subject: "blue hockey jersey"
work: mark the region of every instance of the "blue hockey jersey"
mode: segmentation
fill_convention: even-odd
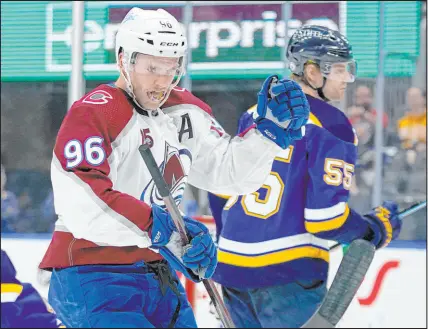
[[[1,328],[65,328],[52,311],[49,311],[45,303],[37,291],[28,283],[22,283],[16,279],[16,271],[11,261],[5,251],[1,250]]]
[[[218,242],[218,265],[213,280],[228,287],[245,288],[256,288],[288,283],[298,280],[327,279],[329,258],[327,240],[335,240],[345,244],[368,233],[368,226],[361,216],[348,207],[348,200],[357,154],[357,139],[349,120],[341,111],[327,103],[307,95],[311,111],[304,138],[279,153],[273,164],[271,173],[261,188],[255,192],[242,196],[232,196],[227,199],[210,195],[210,204],[214,217],[219,216],[219,207],[223,207],[221,222],[221,232]],[[238,133],[254,123],[252,113],[256,111],[254,107],[243,114],[239,122]]]

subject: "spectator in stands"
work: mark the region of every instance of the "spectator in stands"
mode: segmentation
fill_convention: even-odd
[[[406,97],[406,107],[404,112],[404,116],[397,121],[397,133],[401,142],[401,149],[396,160],[397,164],[394,172],[401,174],[395,177],[397,188],[400,198],[403,202],[404,206],[408,206],[410,202],[417,202],[426,199],[427,188],[426,184],[427,180],[426,172],[427,168],[427,149],[426,145],[427,139],[427,128],[426,119],[427,115],[426,94],[420,88],[412,87],[407,90]],[[412,221],[408,221],[403,227],[402,235],[402,239],[426,239],[427,226],[426,215],[426,211],[413,215]]]
[[[376,120],[376,114],[377,114],[376,110],[373,106],[373,97],[372,92],[369,87],[365,85],[361,85],[356,88],[354,95],[354,102],[353,106],[362,108],[360,111],[363,109],[363,113],[361,115],[358,111],[357,114],[359,114],[355,117],[351,114],[350,119],[351,123],[355,123],[353,121],[362,117],[367,120],[373,124],[375,124]],[[387,114],[383,111],[383,128],[387,128],[389,119]]]
[[[427,110],[424,93],[418,88],[412,87],[408,89],[406,97],[407,109],[405,114],[397,123],[397,132],[401,142],[402,151],[404,152],[404,167],[400,171],[406,173],[398,179],[398,190],[400,193],[413,194],[426,192],[425,186],[426,182],[426,150],[427,124],[426,125]],[[423,181],[422,175],[425,179]]]
[[[406,97],[407,105],[407,112],[402,118],[398,120],[397,125],[398,134],[402,143],[402,148],[407,150],[412,149],[418,152],[426,150],[427,125],[426,124],[427,110],[424,93],[418,88],[412,87],[408,89]]]
[[[360,147],[365,146],[363,147],[373,147],[374,134],[375,124],[371,119],[371,115],[367,115],[364,108],[361,106],[352,105],[347,112],[348,117],[352,124],[355,130],[358,137]]]
[[[353,104],[347,111],[347,115],[355,130],[359,140],[359,157],[374,146],[374,142],[376,119],[376,111],[373,107],[373,98],[371,90],[366,85],[361,85],[355,90]],[[383,116],[383,126],[385,130],[388,126],[388,116],[384,111]]]
[[[352,196],[350,202],[354,208],[360,211],[364,211],[369,208],[371,190],[373,181],[374,170],[373,166],[374,162],[374,150],[373,152],[376,120],[376,112],[372,105],[373,99],[371,90],[366,85],[360,85],[355,91],[352,106],[348,108],[347,115],[358,137],[358,167],[355,168],[355,174],[350,192]],[[384,125],[387,125],[388,119],[384,116]]]
[[[18,200],[14,194],[14,193],[5,189],[6,181],[7,180],[4,166],[1,163],[1,232],[6,233],[15,232],[14,227],[18,219],[20,212],[18,202]]]
[[[352,196],[351,203],[354,208],[360,211],[364,211],[370,208],[371,202],[371,196],[373,184],[375,180],[375,171],[374,166],[375,162],[375,152],[374,147],[377,112],[373,105],[373,95],[371,89],[365,85],[361,85],[356,88],[353,99],[353,105],[348,109],[347,114],[355,130],[359,140],[358,149],[358,166],[355,170],[355,178],[350,192]],[[382,121],[383,125],[384,145],[389,145],[391,142],[391,138],[396,133],[389,130],[389,118],[384,108]],[[389,155],[383,152],[384,166],[390,161]]]

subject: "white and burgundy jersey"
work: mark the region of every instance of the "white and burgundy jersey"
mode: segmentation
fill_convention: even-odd
[[[64,267],[87,264],[129,264],[140,260],[151,261],[161,259],[160,255],[150,250],[151,204],[163,205],[152,178],[138,150],[139,145],[150,143],[153,155],[177,203],[180,202],[187,183],[211,192],[234,195],[251,193],[260,187],[270,172],[274,158],[281,149],[254,129],[250,129],[241,135],[231,138],[213,117],[210,107],[185,89],[175,88],[160,111],[144,111],[133,105],[124,91],[111,84],[100,86],[73,104],[61,125],[54,148],[51,171],[55,208],[58,218],[51,243],[40,266],[42,268]]]

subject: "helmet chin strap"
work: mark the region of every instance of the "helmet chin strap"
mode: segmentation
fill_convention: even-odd
[[[323,83],[321,87],[317,88],[313,87],[310,83],[306,78],[304,74],[303,73],[302,80],[303,82],[312,89],[316,91],[317,91],[318,94],[320,98],[327,102],[331,101],[324,95],[323,89],[326,83],[327,80],[324,76],[323,79]]]
[[[133,91],[133,87],[131,82],[129,73],[130,59],[122,62],[124,71],[124,77],[126,84],[126,91],[136,105],[143,110],[147,111],[149,111],[142,106],[141,106],[137,100],[135,95]]]
[[[323,79],[323,83],[322,87],[316,89],[318,93],[318,94],[324,101],[328,102],[331,100],[329,99],[325,96],[325,95],[323,91],[323,89],[326,83],[327,80],[324,76]]]

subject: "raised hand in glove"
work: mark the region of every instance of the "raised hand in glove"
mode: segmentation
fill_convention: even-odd
[[[210,278],[213,274],[217,264],[217,249],[206,226],[203,224],[187,216],[182,216],[186,226],[186,231],[189,237],[190,242],[187,246],[182,246],[181,238],[177,230],[170,214],[157,205],[153,203],[152,210],[153,225],[149,234],[152,241],[151,248],[158,249],[160,253],[171,265],[175,269],[181,272],[188,278],[195,282],[199,282],[203,279]]]
[[[304,135],[304,127],[309,117],[310,109],[309,104],[304,93],[299,85],[294,81],[287,79],[278,80],[278,76],[272,75],[267,78],[263,84],[258,96],[256,127],[263,135],[284,149],[285,149],[295,141],[301,139]]]
[[[366,220],[369,224],[369,233],[363,238],[371,242],[375,245],[377,249],[387,246],[391,241],[397,238],[401,230],[402,222],[398,215],[398,206],[395,202],[391,201],[385,201],[382,205],[377,207],[369,213],[363,216],[364,220]]]

